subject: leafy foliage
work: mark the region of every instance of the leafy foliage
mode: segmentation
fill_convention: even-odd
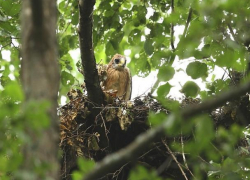
[[[141,166],[139,166],[135,168],[130,174],[130,175],[129,179],[134,180],[153,180],[151,179],[158,180],[162,180],[162,178],[158,177],[156,172],[152,171],[148,171],[145,167]]]
[[[74,180],[79,180],[83,179],[84,175],[85,175],[93,168],[95,163],[93,163],[95,162],[87,159],[85,159],[79,158],[78,161],[78,165],[80,169],[80,171],[75,171],[72,176]]]
[[[222,67],[232,79],[234,71],[245,71],[248,65],[250,37],[249,32],[250,2],[233,0],[227,1],[218,1],[206,0],[202,1],[164,0],[122,0],[109,0],[103,1],[97,0],[93,16],[93,39],[96,62],[103,60],[106,64],[114,53],[122,53],[129,48],[131,61],[128,65],[133,75],[146,76],[156,69],[158,73],[157,78],[161,83],[157,90],[156,98],[163,106],[176,112],[179,110],[179,102],[167,98],[172,86],[168,81],[172,79],[177,71],[172,65],[174,61],[185,62],[192,59],[186,68],[186,74],[193,79],[185,83],[180,91],[187,97],[195,97],[200,96],[203,100],[228,88],[231,79],[212,79],[212,83],[207,81],[208,74],[214,74],[215,67]],[[35,111],[29,112],[33,105],[28,106],[26,110],[21,111],[21,104],[24,98],[20,87],[20,22],[19,17],[21,0],[11,1],[1,0],[0,5],[0,108],[0,163],[0,178],[7,178],[6,173],[16,171],[23,158],[20,152],[20,144],[28,139],[24,134],[25,125],[32,122],[25,122],[24,119],[42,119],[31,126],[35,128],[49,126],[43,113],[48,105],[46,103],[41,105],[41,111],[33,107]],[[239,125],[233,125],[229,127],[218,127],[215,134],[214,123],[210,117],[204,115],[195,118],[183,125],[179,122],[174,122],[172,132],[177,134],[176,127],[183,126],[183,134],[194,133],[195,139],[185,144],[184,149],[191,155],[187,162],[192,168],[194,175],[197,179],[204,179],[204,174],[210,179],[243,179],[250,176],[245,167],[249,167],[249,151],[245,152],[246,156],[239,157],[235,152],[235,148],[239,140],[243,135],[243,127]],[[73,59],[72,54],[79,48],[77,28],[79,15],[78,8],[78,1],[68,0],[59,0],[58,5],[58,24],[59,62],[61,69],[61,83],[59,95],[59,99],[67,93],[72,86],[81,84],[84,79],[77,69],[82,67],[79,59]],[[153,171],[149,171],[140,166],[130,174],[130,179],[161,179]],[[165,119],[165,114],[150,114],[149,120],[154,127]],[[202,90],[194,81],[200,78],[206,83],[206,90]],[[171,147],[182,153],[183,148],[177,143],[173,143]],[[171,25],[175,31],[180,30],[181,34],[172,36]],[[89,162],[80,159],[80,169],[84,170],[84,164]],[[200,162],[200,154],[204,154],[205,160]],[[79,179],[80,174],[75,173],[73,177]],[[171,40],[174,45],[175,49],[171,48]]]
[[[186,95],[184,96],[191,97],[196,97],[198,95],[199,91],[199,87],[195,82],[191,81],[187,81],[183,86],[181,91]]]

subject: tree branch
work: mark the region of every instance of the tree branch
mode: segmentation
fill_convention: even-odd
[[[89,180],[96,179],[100,178],[104,176],[108,173],[110,173],[118,169],[124,164],[135,159],[144,151],[149,148],[149,145],[153,142],[160,139],[163,136],[166,129],[169,128],[169,123],[174,122],[179,118],[179,114],[178,116],[174,114],[170,114],[164,121],[163,123],[156,127],[147,131],[147,132],[143,133],[136,138],[131,144],[117,152],[105,157],[101,162],[97,163],[94,169],[85,176],[85,180]],[[248,82],[236,88],[236,87],[226,92],[224,92],[217,96],[215,96],[209,100],[205,101],[200,104],[190,106],[184,109],[179,113],[182,119],[186,119],[190,118],[194,116],[216,108],[222,105],[228,101],[235,99],[244,94],[250,90],[250,82]]]
[[[192,12],[193,12],[192,8],[190,7],[188,16],[185,26],[183,35],[185,38],[187,31],[187,30],[189,26],[192,16]]]
[[[175,51],[174,42],[174,25],[172,21],[171,26],[171,47],[173,51]],[[174,0],[171,0],[171,12],[173,15],[174,11]]]
[[[235,42],[239,44],[239,42],[234,32],[233,31],[233,30],[230,24],[228,23],[227,25],[230,32]]]
[[[95,4],[95,0],[79,0],[79,37],[80,45],[81,59],[83,67],[84,73],[85,82],[89,99],[98,106],[101,106],[103,103],[103,93],[101,89],[100,84],[98,77],[98,73],[96,69],[96,63],[94,54],[93,41],[92,35],[93,19],[92,17],[94,4]]]
[[[173,153],[167,144],[163,139],[162,141],[163,143],[166,148],[170,154],[171,156],[174,160],[178,166],[181,172],[185,179],[185,180],[189,180],[188,179],[182,167],[181,166],[181,165],[174,154]]]

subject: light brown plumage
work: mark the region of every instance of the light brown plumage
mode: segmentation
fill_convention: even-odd
[[[131,75],[129,70],[126,66],[126,57],[122,55],[118,54],[115,54],[109,63],[107,69],[107,78],[104,83],[104,91],[112,90],[117,91],[116,96],[117,97],[122,100],[130,100],[131,96],[132,84],[132,80]]]

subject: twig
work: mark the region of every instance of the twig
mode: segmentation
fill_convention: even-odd
[[[151,94],[153,94],[159,85],[160,84],[160,80],[158,79],[157,79],[152,88],[151,89],[150,95]]]
[[[184,150],[184,145],[182,133],[181,134],[181,140],[182,154],[184,163],[186,168],[193,177],[195,179],[196,179],[194,175],[191,170],[190,170],[186,161]]]
[[[171,47],[173,51],[175,51],[174,42],[174,25],[172,21],[171,26]],[[171,0],[171,12],[173,15],[174,11],[174,0]]]
[[[192,8],[190,7],[188,16],[185,26],[183,34],[183,37],[186,37],[187,30],[189,26],[192,16],[192,12],[193,12]]]
[[[224,156],[220,151],[214,144],[210,142],[210,143],[216,151],[220,154],[221,158],[221,162],[225,161],[224,160]]]
[[[118,177],[122,170],[128,163],[125,164],[119,169],[114,173],[112,178],[115,178],[115,176],[117,180],[118,178]]]
[[[181,37],[179,42],[180,42],[182,41],[182,39],[186,37],[187,31],[188,28],[192,18],[192,15],[193,11],[191,7],[190,7],[188,16],[185,26],[184,31]],[[179,43],[178,44],[176,49],[178,49],[178,45],[181,43]]]
[[[159,175],[163,172],[167,170],[171,164],[171,163],[173,159],[170,155],[157,170],[157,174]]]
[[[100,115],[103,122],[104,129],[105,131],[105,135],[107,139],[108,144],[109,146],[109,139],[107,133],[108,135],[109,131],[106,126],[105,121],[102,114],[102,110],[99,114]],[[96,118],[98,117],[97,115]]]
[[[188,179],[183,169],[182,169],[181,165],[178,161],[177,159],[169,147],[163,139],[162,142],[164,144],[171,156],[177,164],[182,174],[186,180],[188,180]]]
[[[187,169],[189,169],[187,164],[184,152],[184,146],[182,132],[181,135],[181,140],[182,154],[183,160],[185,165]]]
[[[234,32],[233,31],[233,30],[230,24],[228,23],[227,25],[230,32],[230,33],[234,39],[234,41],[238,44],[239,44],[238,40]]]

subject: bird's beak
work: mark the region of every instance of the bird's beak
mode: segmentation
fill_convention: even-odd
[[[120,59],[119,66],[125,66],[125,62],[126,62],[125,58],[121,57],[123,58]]]

